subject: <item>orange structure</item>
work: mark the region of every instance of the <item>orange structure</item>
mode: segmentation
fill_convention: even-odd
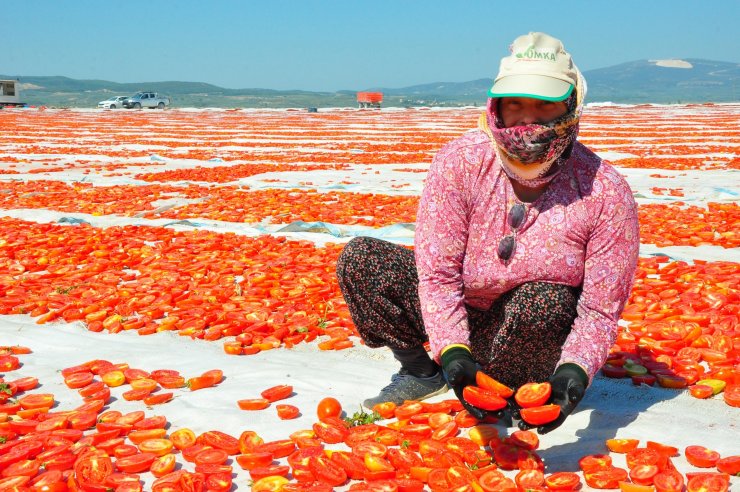
[[[379,92],[357,92],[357,101],[360,108],[380,108],[383,98],[383,93]]]

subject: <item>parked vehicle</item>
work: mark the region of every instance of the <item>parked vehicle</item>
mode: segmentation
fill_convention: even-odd
[[[99,108],[110,109],[123,108],[123,102],[128,96],[114,96],[110,98],[103,101],[99,102],[97,106]]]
[[[134,95],[123,100],[123,106],[126,108],[154,108],[163,109],[171,103],[169,97],[163,96],[155,92],[138,92]]]
[[[0,80],[0,108],[7,106],[25,106],[25,103],[21,102],[20,96],[19,83],[17,80]]]

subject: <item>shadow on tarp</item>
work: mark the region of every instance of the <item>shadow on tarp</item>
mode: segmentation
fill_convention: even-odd
[[[596,454],[610,454],[605,444],[605,440],[615,438],[636,438],[641,440],[640,446],[645,447],[645,440],[651,438],[636,430],[632,435],[619,430],[628,428],[640,415],[649,410],[679,396],[684,390],[663,388],[659,386],[633,385],[631,378],[611,379],[598,374],[593,380],[584,398],[575,411],[566,421],[561,428],[555,429],[552,433],[561,433],[578,426],[574,434],[578,439],[574,441],[540,448],[538,452],[547,466],[547,473],[558,471],[579,471],[578,460],[585,455]],[[585,426],[581,422],[587,418],[588,422]],[[656,429],[654,436],[661,431]],[[663,424],[669,425],[670,421]]]
[[[415,223],[403,223],[377,228],[350,226],[344,226],[322,222],[307,222],[297,221],[274,231],[279,233],[292,232],[305,232],[329,234],[335,237],[352,237],[363,236],[372,237],[380,239],[392,240],[395,242],[412,244],[415,230]]]

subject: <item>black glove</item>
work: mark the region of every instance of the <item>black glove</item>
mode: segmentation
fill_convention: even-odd
[[[470,404],[463,398],[463,390],[467,385],[476,385],[476,375],[478,367],[469,350],[461,346],[455,346],[444,351],[441,356],[443,372],[449,386],[451,386],[455,394],[467,411],[474,417],[479,420],[483,420],[486,416],[486,411]]]
[[[549,403],[557,404],[562,408],[559,417],[554,421],[537,428],[538,434],[545,434],[560,426],[576,407],[584,396],[588,382],[588,377],[584,370],[576,364],[570,363],[566,363],[557,367],[554,374],[550,377],[549,381],[552,387],[552,392]],[[520,421],[519,426],[522,430],[527,430],[533,428],[524,421]]]

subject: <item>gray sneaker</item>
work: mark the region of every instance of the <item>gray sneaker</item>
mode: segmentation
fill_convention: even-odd
[[[370,410],[375,404],[386,402],[392,402],[399,405],[408,400],[413,401],[426,399],[447,392],[448,388],[441,370],[433,377],[423,378],[410,375],[403,367],[398,373],[393,375],[391,379],[391,383],[382,389],[378,396],[364,400],[363,405]]]

